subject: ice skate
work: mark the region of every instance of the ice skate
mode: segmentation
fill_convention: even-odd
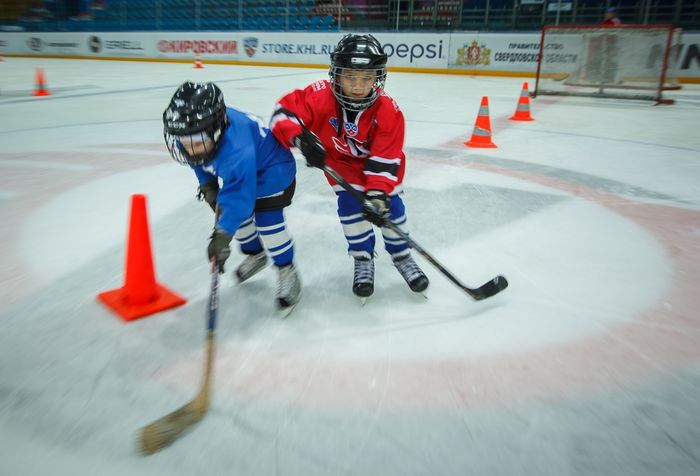
[[[294,308],[300,299],[301,287],[301,283],[293,263],[288,265],[278,268],[278,282],[276,296],[277,307],[282,317],[287,317]]]
[[[254,255],[247,255],[245,259],[241,263],[236,270],[235,274],[239,283],[242,283],[261,271],[267,264],[267,256],[264,250],[259,253]]]
[[[427,277],[409,254],[405,254],[404,256],[393,258],[393,263],[413,292],[420,293],[427,298],[424,292],[428,287],[429,281]]]
[[[364,257],[354,257],[353,293],[361,299],[361,304],[364,305],[367,298],[373,294],[374,288],[374,262],[372,258],[362,256]]]

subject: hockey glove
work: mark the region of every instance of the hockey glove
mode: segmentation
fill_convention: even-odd
[[[389,203],[389,198],[383,191],[377,190],[368,190],[365,194],[365,199],[363,205],[363,215],[365,219],[374,224],[381,227],[384,226],[389,219],[390,214]]]
[[[224,263],[229,257],[231,252],[229,244],[234,236],[220,229],[215,229],[212,235],[208,248],[208,255],[210,262],[213,258],[220,274],[224,272]]]
[[[198,192],[197,196],[198,200],[206,202],[212,209],[212,210],[216,211],[217,200],[217,196],[219,191],[219,186],[218,181],[214,181],[205,183],[198,188]]]
[[[304,128],[301,134],[297,136],[293,139],[293,143],[302,153],[306,160],[307,166],[323,169],[325,163],[326,151],[319,138],[312,132]]]

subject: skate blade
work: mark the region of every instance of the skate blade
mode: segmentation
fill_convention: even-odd
[[[293,305],[285,307],[277,307],[277,314],[280,318],[284,319],[288,317],[292,312],[296,306],[296,304],[293,304]]]

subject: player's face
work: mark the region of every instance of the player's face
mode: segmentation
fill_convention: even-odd
[[[180,140],[180,144],[187,154],[193,157],[198,156],[205,153],[213,148],[213,142],[209,139],[195,138],[191,137],[187,137]]]
[[[339,78],[340,87],[343,94],[352,98],[362,99],[369,96],[376,81],[377,77],[376,71],[370,70],[355,70],[345,69],[340,71]]]

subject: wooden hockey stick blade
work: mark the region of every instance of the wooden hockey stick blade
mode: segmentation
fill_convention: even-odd
[[[210,330],[207,336],[205,370],[201,389],[193,400],[176,410],[158,419],[140,430],[140,449],[143,454],[150,455],[162,449],[170,444],[203,418],[208,411],[209,403],[209,393],[212,377],[214,346],[214,332]]]
[[[208,408],[208,403],[204,392],[200,392],[195,399],[180,408],[144,427],[141,430],[140,444],[142,453],[148,455],[153,454],[170,444],[194,425],[201,420],[206,413]]]
[[[509,283],[505,277],[501,275],[498,275],[478,288],[474,289],[465,289],[466,292],[476,300],[482,300],[490,297],[498,293],[507,288]]]

